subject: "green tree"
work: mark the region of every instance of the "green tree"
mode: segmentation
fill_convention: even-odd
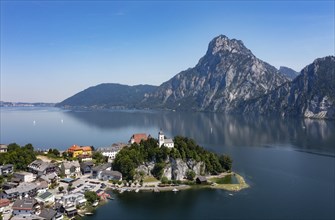
[[[86,199],[88,203],[92,204],[99,199],[98,194],[97,196],[96,192],[91,191],[87,191],[84,193],[85,199]]]
[[[67,187],[67,190],[68,192],[72,190],[73,189],[72,184],[73,183],[69,183]]]
[[[232,167],[232,162],[233,162],[230,156],[226,155],[221,155],[219,158],[220,163],[224,170],[227,171],[231,171]]]
[[[69,156],[68,152],[65,151],[62,153],[62,157],[65,159],[67,159]]]
[[[103,156],[101,152],[94,152],[92,156],[92,157],[95,161],[95,163],[96,165],[101,164],[105,162],[106,162],[106,158]]]
[[[11,143],[10,145],[9,143],[7,150],[8,148],[8,152],[13,151],[14,151],[20,148],[20,146],[15,143]]]
[[[156,163],[153,168],[151,172],[154,177],[158,179],[162,179],[160,178],[162,177],[165,166],[165,163]]]
[[[188,170],[186,173],[186,178],[189,180],[193,181],[196,175],[196,173],[192,170]]]
[[[113,168],[116,170],[121,172],[123,176],[126,180],[130,180],[133,179],[135,172],[136,165],[132,159],[131,160],[129,156],[126,151],[123,153],[119,152],[116,157],[113,164]]]
[[[64,188],[63,186],[59,186],[58,189],[59,192],[61,192],[65,189]]]
[[[6,153],[0,154],[0,164],[13,164],[15,169],[20,170],[24,170],[28,167],[26,166],[35,160],[36,160],[36,156],[34,152],[34,149],[31,144],[29,144],[23,147],[21,147],[16,144],[10,144],[9,147],[9,151]]]
[[[161,183],[163,184],[167,184],[169,180],[168,179],[166,176],[163,176],[161,179]]]

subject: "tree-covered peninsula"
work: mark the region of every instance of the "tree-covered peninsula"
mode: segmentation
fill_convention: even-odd
[[[159,179],[163,177],[174,180],[180,180],[193,177],[196,175],[216,175],[223,172],[232,170],[232,159],[227,155],[220,155],[206,150],[200,146],[192,139],[186,137],[178,136],[174,138],[174,148],[168,148],[164,146],[160,147],[159,148],[157,140],[153,138],[149,138],[145,141],[142,140],[139,145],[135,143],[128,147],[123,148],[116,156],[113,165],[113,169],[121,172],[124,179],[131,180],[138,179],[144,175],[151,175]]]

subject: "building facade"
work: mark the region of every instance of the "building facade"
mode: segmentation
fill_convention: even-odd
[[[28,171],[33,173],[39,176],[55,172],[57,171],[57,166],[52,163],[41,161],[43,160],[36,160],[34,161],[28,165]]]
[[[80,174],[80,165],[78,161],[66,161],[61,164],[61,170],[67,177],[74,176],[80,176],[81,172]]]
[[[74,158],[80,157],[83,158],[87,158],[92,157],[92,147],[90,146],[82,146],[74,145],[69,148],[68,148],[67,152]]]
[[[8,146],[3,144],[0,144],[0,153],[6,153],[8,149]]]
[[[174,143],[172,139],[165,138],[164,134],[161,130],[158,134],[158,141],[159,147],[163,146],[164,145],[165,147],[172,148],[174,147]]]
[[[22,172],[17,172],[13,174],[13,177],[16,178],[20,179],[20,181],[25,182],[33,182],[35,179],[34,175],[32,174],[34,173],[32,173],[21,171]]]

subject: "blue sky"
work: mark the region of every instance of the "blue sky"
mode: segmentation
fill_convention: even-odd
[[[103,83],[118,83],[131,85],[142,84],[159,85],[181,71],[194,66],[205,53],[210,40],[220,34],[241,40],[257,57],[279,68],[281,65],[290,67],[298,71],[310,63],[316,58],[334,54],[334,1],[177,1],[125,1],[1,1],[1,101],[58,102],[88,87]]]

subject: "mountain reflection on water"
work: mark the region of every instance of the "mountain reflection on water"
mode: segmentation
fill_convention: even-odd
[[[291,145],[295,148],[306,150],[312,149],[318,151],[334,154],[335,149],[331,147],[331,143],[335,143],[335,125],[334,121],[306,119],[302,119],[267,117],[255,117],[228,115],[217,113],[184,112],[146,111],[123,111],[89,112],[78,112],[71,111],[63,113],[89,126],[93,126],[99,129],[118,129],[122,128],[133,129],[130,133],[145,132],[150,128],[162,129],[169,136],[181,135],[193,138],[201,145],[219,152],[221,147],[234,147],[255,146],[274,147],[284,145]],[[157,134],[151,134],[155,137]]]
[[[231,196],[226,191],[205,189],[201,190],[188,190],[175,193],[171,192],[149,193],[134,193],[128,192],[114,195],[115,199],[100,207],[93,216],[84,218],[92,220],[105,220],[107,215],[117,219],[269,219],[334,219],[335,145],[335,126],[334,121],[329,121],[305,119],[234,116],[215,113],[151,111],[129,111],[83,112],[66,111],[55,108],[1,108],[0,135],[0,142],[5,144],[15,142],[22,144],[32,143],[35,147],[47,149],[52,148],[65,149],[73,144],[86,145],[92,145],[96,147],[106,146],[116,142],[127,142],[133,133],[144,132],[156,137],[159,129],[163,130],[166,136],[184,135],[194,139],[202,146],[210,150],[231,155],[233,159],[233,170],[242,175],[251,187]]]

